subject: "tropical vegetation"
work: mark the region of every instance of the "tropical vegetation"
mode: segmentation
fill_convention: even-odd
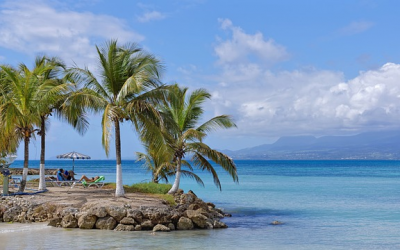
[[[41,136],[41,152],[39,190],[46,188],[44,179],[46,132],[49,122],[49,117],[53,115],[71,124],[82,135],[87,129],[89,124],[85,116],[89,112],[102,114],[102,145],[108,157],[110,151],[111,137],[115,137],[116,173],[115,196],[123,196],[125,192],[122,180],[121,147],[121,123],[128,121],[138,133],[146,152],[137,154],[137,159],[144,162],[143,166],[152,173],[151,189],[158,189],[154,185],[160,182],[168,183],[170,178],[174,178],[173,185],[166,186],[170,195],[178,191],[181,176],[186,176],[204,185],[199,176],[195,174],[194,169],[210,172],[217,187],[221,190],[221,184],[214,163],[220,165],[232,178],[234,182],[238,182],[237,170],[233,160],[226,155],[208,146],[205,142],[207,135],[214,130],[237,127],[229,115],[220,115],[203,122],[204,104],[211,96],[205,89],[196,89],[190,93],[188,89],[177,84],[165,85],[160,82],[163,65],[157,58],[146,52],[136,44],[130,43],[123,45],[118,44],[117,40],[110,40],[102,46],[96,46],[99,70],[95,72],[75,66],[68,69],[60,59],[41,56],[36,58],[32,71],[23,63],[16,68],[6,65],[0,66],[0,153],[5,154],[16,152],[20,142],[24,141],[24,168],[20,191],[24,191],[27,175],[29,155],[29,141],[37,134]]]

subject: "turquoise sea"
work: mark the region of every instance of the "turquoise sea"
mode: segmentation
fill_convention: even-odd
[[[272,161],[238,160],[239,184],[234,183],[218,166],[223,191],[218,190],[214,185],[210,175],[206,173],[199,173],[206,185],[205,189],[189,179],[184,179],[181,186],[185,191],[192,190],[203,200],[212,202],[234,216],[224,219],[229,229],[211,230],[177,231],[169,233],[133,232],[119,232],[109,231],[50,228],[43,224],[14,224],[0,223],[0,249],[400,249],[400,161]],[[115,182],[115,161],[76,160],[75,165],[75,172],[91,176],[101,174],[106,176],[106,181]],[[133,161],[123,161],[123,182],[127,184],[149,180],[151,175],[141,168],[140,164]],[[70,168],[72,161],[64,160],[46,161],[46,168]],[[11,167],[22,167],[22,161],[16,161]],[[29,166],[38,168],[40,162],[32,161]],[[282,225],[269,225],[274,220],[282,221]]]

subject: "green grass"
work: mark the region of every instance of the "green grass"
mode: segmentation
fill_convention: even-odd
[[[150,182],[148,183],[140,183],[134,184],[130,186],[126,185],[124,187],[124,191],[127,193],[145,193],[149,195],[150,196],[157,197],[157,198],[165,200],[169,205],[174,206],[176,205],[175,201],[173,196],[166,193],[171,189],[172,185],[170,184],[159,184]],[[108,189],[114,189],[116,188],[116,184],[114,183],[106,183],[103,188]]]
[[[150,182],[148,183],[137,183],[130,186],[126,186],[125,188],[126,192],[138,192],[142,193],[161,194],[167,194],[167,192],[171,189],[172,185],[170,184],[162,184]]]

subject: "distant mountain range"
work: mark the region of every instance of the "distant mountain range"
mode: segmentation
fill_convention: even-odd
[[[400,158],[400,131],[386,131],[384,132],[367,132],[352,136],[324,136],[319,138],[312,136],[300,136],[282,137],[272,144],[265,144],[251,148],[247,148],[235,151],[225,150],[221,151],[235,159],[300,159],[380,159],[396,160]]]

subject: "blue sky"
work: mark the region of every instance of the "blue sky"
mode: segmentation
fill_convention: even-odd
[[[272,142],[281,136],[300,135],[349,135],[367,131],[399,129],[400,120],[400,51],[399,46],[400,2],[393,0],[315,0],[295,1],[283,0],[215,1],[197,0],[145,1],[123,0],[114,1],[98,0],[67,1],[27,0],[2,0],[0,4],[0,63],[15,65],[21,62],[32,66],[36,55],[45,53],[50,56],[59,56],[69,65],[75,63],[96,70],[96,58],[95,45],[101,45],[109,39],[117,39],[121,43],[136,42],[163,61],[165,70],[162,81],[166,83],[177,82],[192,89],[205,88],[214,96],[206,105],[205,120],[220,114],[231,114],[234,118],[239,128],[211,133],[206,142],[214,148],[234,150]],[[53,159],[56,155],[75,150],[101,160],[107,158],[101,145],[101,131],[99,115],[90,115],[90,130],[82,137],[67,125],[57,120],[52,120],[48,134],[46,158]],[[122,148],[124,160],[134,158],[134,152],[143,150],[129,124],[123,124]],[[31,159],[40,159],[40,142],[38,138],[31,143]],[[19,160],[23,155],[22,146],[18,152]],[[115,158],[115,152],[111,150],[110,158]]]

